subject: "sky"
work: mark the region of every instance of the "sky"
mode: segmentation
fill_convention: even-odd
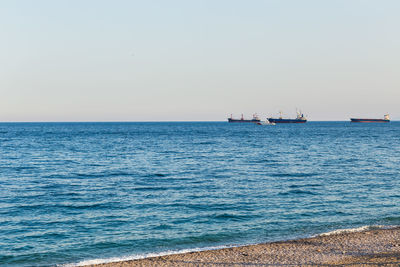
[[[238,118],[243,113],[246,118],[257,112],[263,120],[280,112],[289,117],[294,117],[296,108],[300,108],[309,120],[347,120],[351,117],[381,117],[388,112],[392,119],[400,119],[400,1],[396,0],[266,0],[238,1],[232,0],[164,1],[38,0],[2,0],[0,4],[0,121],[222,121],[232,114]]]

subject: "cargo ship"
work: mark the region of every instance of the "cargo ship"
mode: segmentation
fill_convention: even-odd
[[[253,118],[251,119],[244,119],[243,114],[242,114],[240,119],[234,119],[232,115],[232,113],[230,118],[228,118],[228,122],[233,123],[259,123],[261,121],[258,116],[257,114],[253,114]]]
[[[279,118],[267,118],[267,120],[271,123],[303,123],[307,122],[307,120],[305,116],[301,112],[297,111],[297,117],[294,119],[286,119],[282,117],[282,112],[280,112],[280,114]]]
[[[390,122],[390,119],[388,114],[385,114],[383,119],[376,119],[360,118],[350,118],[351,122],[369,123],[381,123]]]

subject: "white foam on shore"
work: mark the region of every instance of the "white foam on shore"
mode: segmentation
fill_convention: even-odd
[[[315,235],[312,237],[325,236],[333,235],[337,234],[350,233],[360,232],[372,230],[387,229],[395,228],[397,226],[393,226],[375,225],[365,225],[367,226],[356,227],[358,228],[339,229],[328,232]]]
[[[69,267],[84,266],[96,264],[100,264],[116,262],[135,260],[154,257],[172,255],[185,253],[196,252],[211,250],[215,250],[219,249],[236,247],[249,245],[253,244],[244,244],[240,245],[232,245],[218,246],[197,248],[177,250],[172,250],[156,253],[137,254],[126,256],[120,257],[102,258],[89,260],[85,260],[75,263],[60,265],[63,267]],[[391,229],[399,227],[398,225],[367,225],[362,227],[343,229],[339,229],[315,235],[310,237],[326,236],[345,233],[352,233],[373,230],[387,229]]]
[[[226,248],[235,247],[236,246],[216,246],[214,247],[208,247],[188,249],[177,250],[173,250],[157,253],[138,254],[127,256],[121,257],[117,257],[98,259],[86,260],[75,263],[62,265],[60,266],[66,267],[85,266],[87,265],[100,264],[116,262],[125,261],[135,260],[154,257],[170,255],[186,253],[204,251],[210,250],[214,250]]]

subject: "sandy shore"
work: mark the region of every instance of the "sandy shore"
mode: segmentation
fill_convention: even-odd
[[[112,267],[127,266],[322,266],[336,265],[343,266],[400,266],[400,227],[392,229],[373,230],[351,233],[341,233],[283,242],[277,242],[214,250],[170,255],[129,261],[92,265],[97,267],[102,266]]]

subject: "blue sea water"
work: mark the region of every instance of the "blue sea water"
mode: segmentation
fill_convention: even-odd
[[[381,124],[352,124],[348,122],[309,122],[305,124],[266,126],[251,124],[231,124],[224,122],[162,122],[158,123],[0,123],[0,265],[15,266],[48,266],[83,263],[89,260],[132,257],[183,250],[193,250],[212,247],[250,244],[304,237],[343,228],[353,228],[368,225],[400,225],[400,122]]]

